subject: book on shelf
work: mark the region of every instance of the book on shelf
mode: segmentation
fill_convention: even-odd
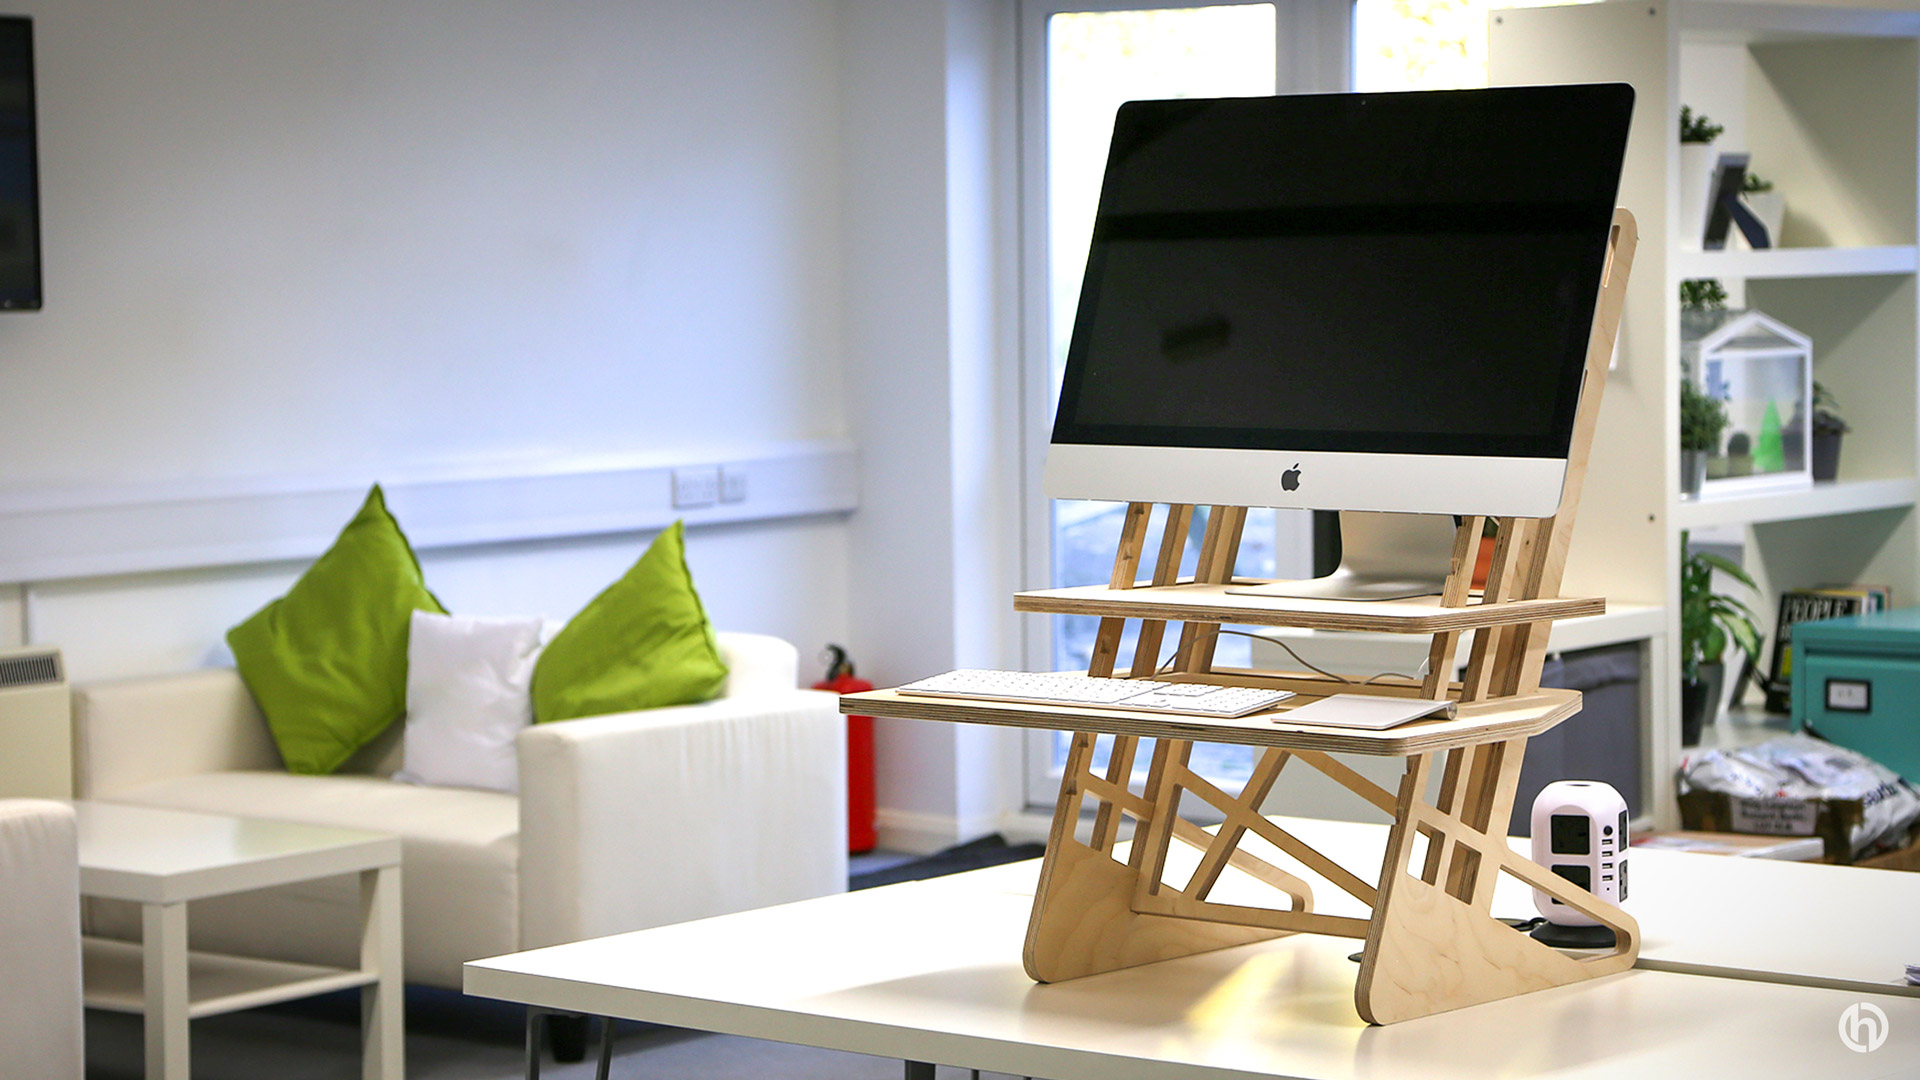
[[[1793,660],[1790,628],[1797,623],[1883,611],[1891,608],[1891,588],[1884,586],[1860,585],[1832,585],[1808,589],[1786,591],[1781,594],[1775,626],[1773,648],[1765,690],[1765,707],[1769,712],[1786,713],[1791,712],[1791,683]]]

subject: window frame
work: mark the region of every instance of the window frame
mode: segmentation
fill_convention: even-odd
[[[1195,3],[1130,0],[1019,0],[1017,40],[1019,334],[1017,372],[1020,403],[1020,577],[1025,589],[1051,586],[1053,555],[1052,508],[1040,482],[1051,428],[1048,181],[1047,25],[1054,14],[1274,4],[1276,93],[1332,92],[1348,90],[1352,80],[1354,0],[1217,0]],[[1034,730],[1026,733],[1024,790],[1028,807],[1050,807],[1057,796],[1060,774],[1052,765],[1051,731]],[[1020,620],[1019,645],[1023,668],[1048,670],[1053,662],[1053,622],[1051,616],[1029,615]]]

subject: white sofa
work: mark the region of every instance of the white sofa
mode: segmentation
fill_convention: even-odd
[[[466,960],[840,892],[847,884],[845,729],[833,694],[796,689],[797,653],[786,641],[760,635],[720,633],[717,640],[731,671],[722,696],[710,702],[532,726],[517,739],[521,794],[413,785],[387,779],[401,764],[399,724],[333,776],[287,774],[250,694],[231,668],[91,685],[75,689],[76,788],[82,798],[382,831],[401,836],[406,980],[457,989]],[[198,902],[190,913],[190,939],[196,948],[343,966],[356,962],[357,889],[343,878]],[[90,932],[136,939],[140,920],[132,907],[93,900],[87,912]]]
[[[63,804],[40,800],[0,799],[0,1003],[0,1075],[38,1080],[78,1080],[82,1076],[83,1048],[79,888],[76,829],[73,809]]]

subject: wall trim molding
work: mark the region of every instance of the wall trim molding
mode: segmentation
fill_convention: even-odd
[[[876,828],[879,849],[924,855],[995,832],[1002,834],[1011,843],[1044,842],[1050,834],[1052,819],[1050,811],[1028,809],[962,820],[954,816],[879,807],[876,811]],[[1081,831],[1090,836],[1091,817]]]
[[[823,439],[761,445],[707,456],[573,459],[391,473],[383,476],[266,477],[0,492],[0,585],[314,558],[328,547],[376,479],[414,546],[420,550],[655,530],[683,518],[689,527],[851,512],[857,508],[857,451],[848,441]],[[673,507],[672,480],[675,469],[710,466],[738,468],[747,476],[745,500],[683,510]]]

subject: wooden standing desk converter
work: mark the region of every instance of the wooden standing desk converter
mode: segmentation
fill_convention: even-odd
[[[1367,1026],[1352,1009],[1353,943],[1317,935],[1293,935],[1054,984],[1035,984],[1024,972],[1019,934],[1035,898],[1039,865],[1030,862],[875,889],[482,960],[466,964],[465,992],[507,1001],[906,1060],[908,1077],[932,1077],[931,1063],[1057,1080],[1247,1080],[1277,1077],[1329,1080],[1619,1079],[1843,1080],[1896,1075],[1920,1059],[1920,998],[1640,969],[1385,1027]],[[1629,900],[1648,928],[1649,953],[1677,927],[1676,951],[1705,936],[1685,920],[1708,921],[1743,882],[1716,889],[1714,876],[1730,869],[1780,872],[1779,884],[1826,874],[1869,875],[1870,871],[1669,853],[1642,866],[1647,891]],[[1865,922],[1830,922],[1798,943],[1759,928],[1775,908],[1752,904],[1747,923],[1729,925],[1714,944],[1762,965],[1785,949],[1784,965],[1817,958],[1821,943],[1858,937]],[[1278,825],[1344,858],[1383,850],[1389,830],[1379,825],[1280,819]],[[1887,1016],[1888,1039],[1877,1050],[1855,1052],[1839,1039],[1841,1016],[1864,1001]],[[1920,907],[1920,878],[1884,873],[1879,907]],[[1222,879],[1221,898],[1236,902],[1260,896],[1266,886],[1235,872]],[[1496,913],[1530,914],[1531,901],[1522,888],[1499,891]],[[1808,908],[1831,901],[1816,889],[1792,888]],[[1176,850],[1176,870],[1190,872],[1200,855]],[[1774,924],[1792,926],[1799,913],[1788,906]],[[1333,896],[1329,906],[1360,909],[1357,900]]]
[[[1229,594],[1246,507],[1215,506],[1208,512],[1192,578],[1178,577],[1195,506],[1169,505],[1147,581],[1140,582],[1153,506],[1130,504],[1108,585],[1021,593],[1014,600],[1017,611],[1100,617],[1089,674],[1111,677],[1128,620],[1139,624],[1130,677],[1293,689],[1298,704],[1343,691],[1456,702],[1456,716],[1376,732],[1288,724],[1285,711],[1226,721],[1082,708],[909,697],[887,690],[843,696],[842,710],[857,714],[1074,731],[1026,938],[1024,968],[1037,982],[1058,982],[1287,934],[1319,934],[1363,940],[1353,1006],[1368,1022],[1385,1024],[1625,971],[1638,953],[1640,930],[1626,913],[1508,849],[1504,837],[1527,740],[1579,711],[1579,693],[1540,688],[1551,620],[1604,612],[1604,600],[1558,596],[1637,237],[1632,215],[1617,209],[1592,324],[1560,507],[1551,519],[1462,517],[1443,591],[1431,598],[1367,603]],[[1430,635],[1428,672],[1421,680],[1355,682],[1308,673],[1217,668],[1213,662],[1218,628],[1228,623]],[[1388,815],[1393,822],[1381,862],[1357,872],[1260,815],[1259,808],[1289,762],[1317,770]],[[1515,877],[1615,931],[1611,951],[1575,957],[1513,932],[1489,914],[1495,886],[1503,876]],[[1192,740],[1251,744],[1266,748],[1239,794],[1225,792],[1187,767]],[[1332,757],[1329,751],[1401,757],[1406,765],[1397,791],[1388,791]],[[1253,876],[1274,891],[1266,903],[1224,903],[1212,894],[1228,868]],[[1470,592],[1476,557],[1489,520],[1498,535],[1482,594]],[[1180,813],[1184,798],[1199,798],[1226,819],[1214,835]],[[1190,876],[1168,875],[1170,845],[1175,841],[1205,852]],[[1317,911],[1315,903],[1336,890],[1366,905],[1365,917]],[[1145,790],[1133,790],[1133,765],[1142,737],[1155,740]],[[1162,674],[1161,648],[1172,623],[1180,623],[1171,674]],[[1461,634],[1473,635],[1464,677],[1449,678]],[[1123,817],[1135,819],[1136,841],[1123,858],[1115,850]],[[1262,859],[1244,846],[1249,837],[1267,841],[1287,860]],[[1094,817],[1090,840],[1074,836],[1084,810]],[[1110,737],[1105,768],[1097,767],[1096,738]],[[1332,888],[1317,894],[1305,874]]]

